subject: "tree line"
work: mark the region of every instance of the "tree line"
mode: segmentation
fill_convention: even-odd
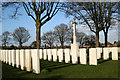
[[[8,31],[3,32],[1,37],[2,39],[2,46],[5,47],[9,46],[11,44],[13,47],[13,44],[17,44],[20,45],[17,47],[21,49],[23,47],[23,43],[27,42],[30,38],[31,37],[28,30],[27,29],[23,27],[18,27],[20,28],[15,29],[13,33],[12,31],[11,33]],[[14,43],[13,42],[14,40]]]
[[[70,46],[71,44],[72,42],[73,44],[73,29],[72,25],[61,24],[56,26],[55,27],[53,30],[54,31],[49,31],[45,33],[43,33],[41,40],[42,38],[42,45],[45,46],[49,46],[47,47],[52,48],[54,46],[61,46],[61,48],[64,48],[64,46]],[[87,35],[87,34],[83,32],[79,32],[77,29],[76,34],[77,42],[81,48],[82,47],[84,46],[82,45],[90,45],[90,47],[95,47],[95,38],[96,40],[95,35]]]
[[[12,16],[11,16],[12,18],[18,15],[19,10],[22,6],[25,11],[26,11],[27,15],[31,17],[35,22],[36,30],[36,36],[37,48],[39,48],[41,44],[41,27],[49,21],[60,11],[64,12],[66,15],[67,16],[72,16],[74,17],[82,23],[80,24],[84,24],[87,25],[92,32],[95,33],[96,37],[96,47],[99,47],[99,32],[102,31],[104,32],[105,40],[105,46],[107,46],[108,34],[109,29],[116,23],[115,20],[119,21],[118,14],[119,10],[120,2],[101,2],[103,1],[97,2],[62,2],[64,3],[56,2],[51,2],[53,1],[45,2],[35,2],[35,0],[33,0],[33,2],[15,2],[8,2],[2,3],[3,8],[10,7],[8,8],[12,7],[14,10],[14,12]],[[62,39],[60,39],[62,46],[63,44]]]

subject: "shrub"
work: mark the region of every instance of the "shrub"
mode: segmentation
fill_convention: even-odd
[[[48,73],[49,71],[45,69],[44,69],[40,72],[43,73]]]

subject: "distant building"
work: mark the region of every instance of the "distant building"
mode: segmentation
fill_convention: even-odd
[[[112,43],[108,42],[107,41],[107,46],[110,47],[114,46],[113,45]],[[105,43],[100,43],[100,46],[103,46],[101,47],[105,46]]]

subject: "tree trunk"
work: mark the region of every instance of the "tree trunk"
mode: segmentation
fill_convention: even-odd
[[[19,42],[19,48],[22,49],[22,44],[23,43]]]
[[[96,31],[96,47],[99,47],[99,32]]]
[[[64,44],[65,43],[61,42],[61,48],[64,48]]]
[[[36,39],[37,45],[37,49],[39,49],[41,44],[41,28],[38,24],[36,27]]]
[[[107,39],[108,35],[107,37],[107,32],[104,31],[105,43],[105,47],[107,47],[107,41],[108,37]]]

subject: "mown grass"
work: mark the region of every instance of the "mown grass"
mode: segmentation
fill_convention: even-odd
[[[41,70],[45,69],[49,71],[45,73],[43,73],[37,74],[37,75],[30,72],[22,71],[20,69],[14,68],[8,65],[4,64],[2,64],[2,73],[3,71],[2,76],[4,78],[118,78],[118,62],[120,61],[107,60],[109,61],[103,61],[102,59],[97,62],[101,63],[96,66],[91,66],[87,64],[87,65],[78,64],[74,65],[70,63],[68,64],[56,62],[42,60],[40,61],[41,67],[40,66]]]

